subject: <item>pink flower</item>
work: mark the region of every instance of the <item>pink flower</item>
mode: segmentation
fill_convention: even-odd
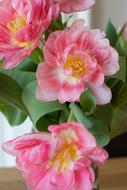
[[[49,26],[51,19],[56,17],[58,15],[59,9],[57,4],[54,5],[49,2],[51,0],[30,0],[32,1],[24,0],[3,0],[0,4],[0,58],[5,58],[4,63],[4,67],[7,68],[12,68],[14,67],[31,53],[31,51],[39,45],[40,41],[40,37],[43,31]]]
[[[59,3],[61,11],[63,11],[65,13],[70,13],[79,11],[83,11],[87,9],[92,6],[95,2],[95,0],[52,0],[55,2]]]
[[[51,34],[48,39],[45,45],[44,54],[44,63],[39,64],[37,71],[37,76],[38,84],[36,94],[38,99],[45,101],[49,101],[58,100],[61,104],[67,101],[72,102],[78,101],[81,94],[85,89],[90,89],[96,97],[97,104],[105,104],[110,102],[111,98],[111,92],[109,88],[104,84],[104,77],[111,75],[117,72],[119,68],[118,59],[118,53],[109,45],[109,40],[105,38],[105,34],[97,30],[91,30],[87,28],[83,27],[84,21],[82,20],[78,20],[73,23],[71,27],[62,31],[57,31]]]
[[[64,123],[66,124],[48,126],[50,133],[33,133],[24,135],[13,140],[7,142],[3,145],[3,149],[10,154],[16,156],[17,166],[21,171],[26,181],[28,186],[33,190],[42,190],[44,186],[46,190],[61,190],[61,186],[63,190],[92,190],[94,181],[94,173],[91,164],[94,163],[100,164],[104,162],[108,157],[107,152],[96,144],[94,137],[88,131],[84,126],[78,123]]]

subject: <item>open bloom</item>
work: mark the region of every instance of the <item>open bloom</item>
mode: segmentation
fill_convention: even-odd
[[[95,2],[95,0],[52,0],[55,2],[59,3],[60,7],[61,8],[59,9],[65,13],[70,13],[79,11],[83,11],[87,9],[92,6]]]
[[[14,67],[31,53],[31,51],[39,45],[40,40],[40,36],[45,29],[49,26],[51,19],[56,17],[59,11],[58,5],[57,4],[53,5],[53,3],[49,3],[49,0],[30,0],[32,1],[26,0],[3,0],[0,4],[0,58],[5,58],[4,63],[4,67],[7,68],[12,68]]]
[[[94,181],[94,173],[91,164],[94,163],[100,164],[104,162],[108,156],[106,151],[102,148],[97,145],[95,140],[93,136],[88,131],[85,127],[78,123],[64,123],[66,124],[48,126],[50,133],[35,133],[27,134],[23,136],[17,138],[11,141],[6,142],[3,146],[4,150],[12,155],[16,156],[17,163],[17,167],[21,170],[24,177],[29,187],[33,190],[42,190],[43,188],[46,190],[92,190]]]
[[[113,74],[117,72],[119,68],[118,59],[118,54],[115,49],[112,48],[109,43],[109,40],[105,38],[105,34],[97,30],[91,30],[87,28],[83,27],[84,21],[82,20],[76,20],[69,29],[65,29],[64,31],[57,31],[51,34],[48,39],[45,45],[44,54],[44,63],[39,64],[37,71],[37,75],[38,85],[36,94],[39,99],[43,101],[48,101],[59,100],[59,102],[63,103],[67,101],[72,102],[78,101],[81,94],[87,88],[91,90],[96,97],[97,104],[105,104],[110,102],[111,98],[111,92],[109,88],[104,84],[104,77]]]

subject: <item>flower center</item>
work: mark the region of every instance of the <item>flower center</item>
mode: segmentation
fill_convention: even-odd
[[[64,65],[64,69],[67,71],[70,71],[72,76],[77,77],[75,78],[79,78],[83,76],[87,71],[87,67],[85,63],[85,61],[82,56],[78,55],[74,55],[70,54],[70,56],[69,54]]]
[[[27,22],[27,20],[26,16],[22,16],[17,14],[15,15],[16,17],[16,19],[9,22],[8,21],[7,27],[11,32],[16,33],[19,29],[24,28],[25,28],[27,24],[26,20]]]
[[[76,145],[74,144],[69,144],[68,142],[64,142],[64,144],[60,148],[57,153],[48,163],[48,168],[54,165],[56,168],[58,172],[63,172],[67,170],[72,162],[77,159],[79,155],[78,155],[77,151],[78,149]]]
[[[12,40],[13,43],[19,45],[20,47],[24,47],[29,46],[34,42],[32,40],[27,42],[28,41],[20,41],[15,38],[15,33],[19,31],[17,30],[19,30],[26,27],[27,25],[27,18],[26,16],[22,16],[16,13],[15,14],[15,19],[7,23],[7,28],[14,34]]]

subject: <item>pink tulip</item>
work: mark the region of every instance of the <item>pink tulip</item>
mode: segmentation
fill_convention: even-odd
[[[104,162],[108,157],[107,152],[102,148],[97,145],[95,139],[89,131],[82,125],[78,123],[64,123],[66,124],[48,126],[50,133],[42,133],[44,132],[27,134],[10,141],[4,143],[3,148],[6,152],[15,156],[16,156],[17,166],[21,171],[26,181],[28,186],[33,190],[42,190],[43,188],[46,190],[92,190],[94,181],[94,173],[91,164],[94,163],[100,164]]]
[[[115,49],[112,48],[109,43],[109,40],[105,38],[105,34],[97,30],[91,30],[83,26],[84,22],[83,20],[78,20],[73,23],[71,27],[62,31],[57,31],[51,34],[48,39],[45,45],[44,54],[44,63],[39,64],[37,71],[37,76],[38,84],[36,94],[38,99],[45,101],[50,101],[57,100],[61,103],[67,102],[72,102],[79,101],[79,98],[82,92],[87,89],[90,89],[96,97],[97,104],[105,104],[110,102],[111,98],[111,91],[104,83],[104,77],[111,75],[117,72],[119,68],[118,59],[118,54]]]
[[[20,62],[28,56],[29,56],[33,49],[39,46],[40,41],[40,37],[43,31],[49,26],[51,19],[56,17],[57,16],[59,12],[59,8],[57,4],[54,5],[50,3],[50,0],[30,0],[32,1],[26,0],[3,0],[0,4],[0,58],[5,58],[4,63],[4,67],[7,68],[12,68],[14,67]]]
[[[61,11],[63,11],[65,13],[70,13],[79,11],[83,11],[87,9],[92,6],[95,2],[95,0],[52,0],[55,2],[59,3]]]

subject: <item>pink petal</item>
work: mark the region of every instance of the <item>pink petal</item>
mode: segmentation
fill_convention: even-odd
[[[98,69],[91,77],[90,82],[92,85],[98,86],[103,85],[104,81],[104,73],[102,72]]]
[[[70,188],[74,183],[74,178],[73,171],[67,171],[63,173],[57,173],[54,168],[51,168],[43,177],[37,185],[36,184],[35,190],[42,190],[42,187],[45,187],[46,190],[60,190],[62,186],[62,190],[66,190],[70,189]]]
[[[0,25],[2,29],[2,31],[0,31],[0,57],[5,57],[4,68],[8,69],[16,67],[19,63],[31,54],[32,50],[39,46],[40,41],[40,37],[44,31],[44,30],[48,28],[51,20],[57,17],[59,13],[59,9],[58,4],[53,4],[53,2],[49,0],[33,0],[29,1],[23,0],[24,1],[16,0],[5,0],[1,2],[0,3]],[[15,25],[15,20],[18,24],[19,20],[19,16],[23,17],[23,19],[26,18],[21,25],[19,24],[15,31],[9,27],[9,23],[13,21]],[[13,49],[13,46],[16,46],[17,44],[17,50],[16,48],[14,53]],[[12,48],[7,49],[8,46],[11,46]],[[4,33],[1,32],[3,31]],[[26,42],[25,44],[23,43]],[[20,51],[19,49],[20,46]]]
[[[95,0],[79,0],[71,1],[65,0],[61,0],[60,2],[60,6],[61,10],[65,13],[70,13],[79,11],[83,11],[87,9],[95,3]]]
[[[105,84],[98,86],[91,83],[90,84],[89,82],[88,87],[94,95],[95,95],[96,99],[98,105],[102,105],[106,104],[110,102],[112,97],[111,91]]]
[[[95,162],[97,164],[103,164],[108,158],[108,154],[104,149],[99,146],[98,146],[92,150],[91,151],[87,153],[88,152],[84,153],[88,155],[87,156],[93,161],[91,162]]]
[[[23,51],[19,50],[21,51],[17,51],[13,52],[13,50],[9,55],[5,55],[4,68],[9,69],[13,68],[22,61],[28,56],[29,53],[30,55],[31,50],[29,49],[27,53],[27,51]]]
[[[26,182],[28,187],[31,189],[32,189],[38,190],[37,187],[38,187],[38,185],[40,182],[45,176],[45,175],[50,171],[46,169],[46,167],[41,164],[39,165],[35,165],[31,166],[31,169],[26,171],[27,172],[23,171],[22,170],[22,174]],[[41,186],[41,189],[39,189],[39,190],[41,190],[43,188]]]
[[[118,60],[119,59],[117,51],[113,48],[110,48],[110,55],[108,60],[107,63],[102,64],[102,67],[105,75],[107,75],[107,76],[115,74],[119,69],[119,65]]]
[[[62,190],[69,190],[72,186],[74,183],[74,176],[73,171],[69,170],[71,171],[67,171],[59,173],[54,174],[51,180],[51,184],[55,187],[57,188],[55,189],[59,189],[57,190],[61,189],[62,186]]]
[[[51,92],[53,93],[46,91],[38,86],[37,85],[36,92],[36,98],[44,102],[53,101],[57,100],[57,96],[58,96],[57,92]]]
[[[43,92],[43,89],[49,93],[54,93],[58,92],[59,89],[61,85],[61,81],[59,80],[58,73],[58,68],[55,66],[53,66],[49,65],[47,62],[45,63],[38,64],[40,65],[38,66],[36,74],[39,86],[42,90]]]
[[[75,122],[69,122],[71,123],[67,123],[58,125],[50,125],[48,128],[48,130],[52,132],[53,137],[57,137],[59,138],[62,133],[63,138],[64,136],[70,138],[68,137],[73,137],[74,139],[74,143],[75,141],[78,145],[79,149],[91,149],[95,147],[96,147],[96,143],[95,139],[91,133],[86,129],[88,128],[85,128],[85,126],[79,123]]]
[[[92,168],[90,167],[83,167],[81,168],[80,168],[76,170],[75,171],[75,184],[73,188],[70,190],[91,190],[93,189],[94,177],[94,173]]]
[[[65,101],[72,102],[79,101],[79,98],[81,94],[84,90],[84,86],[82,82],[77,82],[77,84],[70,84],[67,82],[65,82],[63,83],[58,95],[58,99],[60,103],[62,103],[67,102]]]
[[[49,141],[50,139],[50,135],[49,133],[45,133],[41,132],[43,133],[34,133],[26,134],[22,136],[18,137],[13,140],[8,141],[4,143],[2,147],[3,147],[4,151],[15,156],[19,153],[18,152],[24,149],[28,149],[27,148],[29,149],[30,147],[39,146],[37,145],[41,144],[41,142],[45,141]]]
[[[71,28],[72,30],[76,30],[82,28],[80,29],[84,28],[84,26],[85,20],[83,19],[78,19],[76,20],[72,23]]]
[[[34,147],[25,149],[19,152],[18,153],[16,160],[17,161],[17,165],[18,169],[20,169],[22,171],[26,171],[31,170],[31,166],[38,165],[41,163],[47,163],[47,161],[51,158],[53,151],[53,149],[54,145],[48,142],[41,142],[43,143],[39,145]]]
[[[55,67],[50,65],[46,62],[47,63],[43,63],[39,64],[37,71],[37,74],[36,74],[38,81],[38,85],[36,91],[36,97],[41,100],[44,101],[52,101],[57,100],[58,96],[58,93],[61,87],[62,83],[62,82],[59,78],[57,68]]]

